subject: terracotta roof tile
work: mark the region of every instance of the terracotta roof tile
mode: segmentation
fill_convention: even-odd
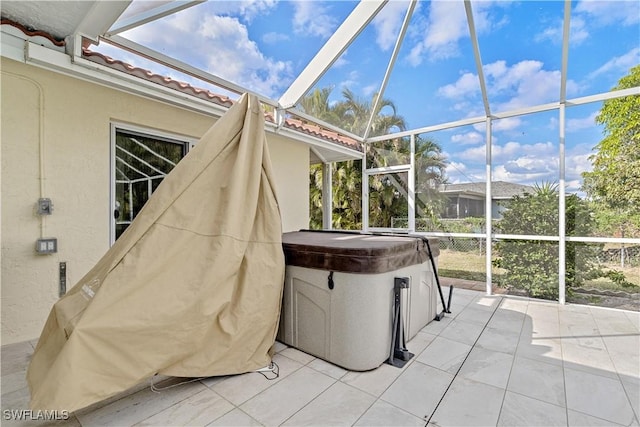
[[[0,25],[8,25],[16,28],[24,34],[29,37],[41,37],[49,41],[55,46],[60,47],[64,47],[67,43],[63,40],[59,40],[55,38],[50,34],[43,31],[31,29],[24,26],[14,21],[4,18],[0,18]]]
[[[205,89],[198,88],[186,83],[153,73],[151,71],[136,67],[119,60],[116,60],[98,52],[92,51],[87,48],[83,48],[83,56],[92,61],[143,79],[183,92],[188,93],[202,99],[204,99],[226,107],[230,107],[234,101],[227,97],[213,93]],[[286,118],[284,126],[309,135],[313,136],[353,149],[360,151],[362,150],[361,144],[357,141],[351,138],[299,119],[291,118]],[[270,122],[275,123],[274,116],[267,112],[264,117]]]

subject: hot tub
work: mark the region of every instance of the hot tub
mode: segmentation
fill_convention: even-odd
[[[349,370],[362,371],[376,368],[389,358],[392,345],[396,278],[408,278],[408,287],[401,293],[402,320],[405,338],[411,339],[436,316],[437,285],[425,242],[420,237],[377,235],[342,232],[301,231],[283,234],[286,271],[282,311],[278,339],[284,343]],[[435,262],[439,253],[437,239],[430,239],[430,245]]]

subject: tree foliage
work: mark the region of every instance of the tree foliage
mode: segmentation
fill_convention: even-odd
[[[585,191],[595,200],[600,201],[612,208],[626,210],[630,207],[637,212],[640,208],[640,95],[631,95],[622,98],[610,99],[604,102],[599,114],[596,118],[596,122],[604,127],[604,137],[595,148],[597,152],[590,157],[593,165],[593,171],[583,173]],[[629,74],[621,79],[613,90],[619,90],[640,86],[640,64],[630,70]]]
[[[558,268],[559,246],[555,241],[506,239],[497,242],[495,265],[506,270],[502,280],[505,285],[526,290],[530,296],[554,299],[558,298]],[[504,234],[553,236],[558,234],[559,208],[559,196],[557,184],[535,185],[533,192],[514,196],[509,203],[509,209],[504,212],[500,226]],[[580,286],[586,280],[597,276],[599,271],[594,263],[600,247],[596,245],[586,245],[575,242],[566,242],[566,261],[565,286],[569,293],[573,287]],[[574,194],[566,195],[566,234],[571,235],[589,235],[594,225],[588,203]]]

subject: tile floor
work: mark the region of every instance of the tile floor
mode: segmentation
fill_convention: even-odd
[[[369,372],[351,372],[279,343],[274,360],[280,368],[280,378],[268,380],[258,373],[203,379],[180,385],[176,379],[164,379],[159,385],[171,387],[158,393],[143,385],[132,391],[72,415],[70,419],[55,425],[83,426],[134,425],[161,426],[278,426],[316,425],[397,426],[556,426],[640,426],[640,313],[584,306],[561,306],[555,303],[504,296],[487,297],[476,291],[455,289],[451,313],[439,322],[431,322],[407,344],[415,356],[402,370],[385,364]],[[27,408],[29,398],[24,376],[34,342],[26,342],[2,347],[1,405],[3,412],[2,425],[41,425],[45,422],[7,420],[7,410]]]

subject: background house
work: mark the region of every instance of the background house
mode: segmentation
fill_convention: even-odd
[[[459,219],[470,217],[484,217],[485,213],[485,204],[486,182],[475,182],[471,183],[446,184],[442,185],[439,191],[448,196],[449,202],[442,218]],[[492,210],[491,215],[493,219],[501,219],[503,210],[507,209],[508,201],[514,196],[533,191],[533,187],[525,185],[512,183],[501,181],[492,181],[491,186],[491,190],[492,198],[491,202]]]

